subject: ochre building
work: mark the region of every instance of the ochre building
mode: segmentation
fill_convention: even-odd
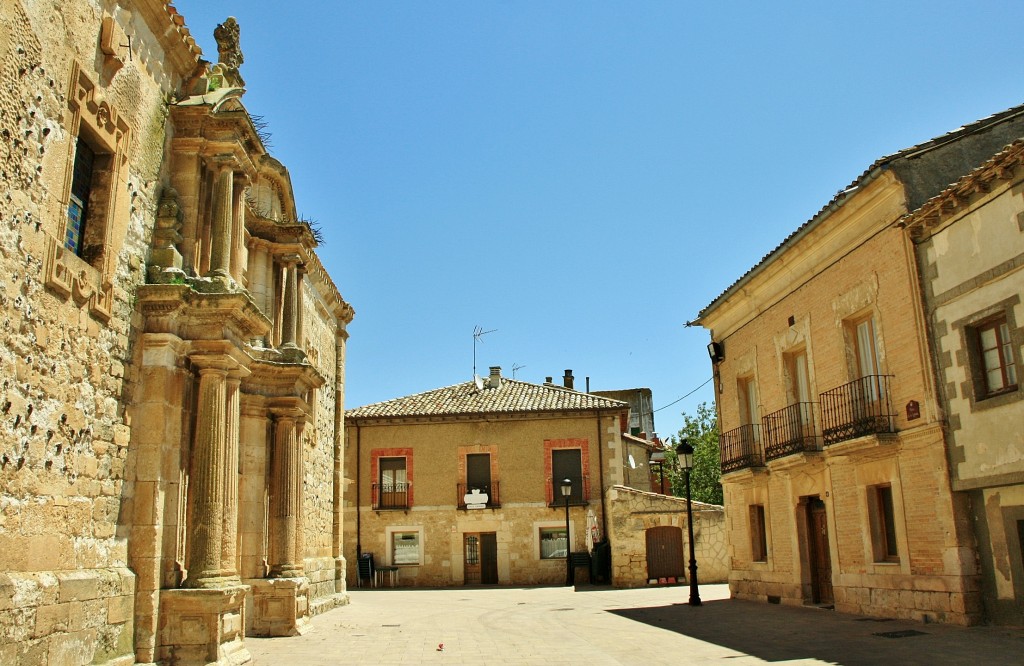
[[[5,0],[0,11],[0,267],[0,369],[0,664],[242,663],[249,659],[244,637],[299,633],[310,614],[345,602],[345,564],[341,549],[340,478],[346,327],[354,315],[317,258],[318,231],[297,213],[287,169],[268,153],[261,132],[244,105],[239,25],[231,18],[216,27],[217,63],[206,61],[173,5],[155,0]]]
[[[709,330],[721,432],[721,459],[732,570],[729,583],[734,597],[796,604],[815,603],[848,612],[970,625],[983,619],[982,592],[968,497],[951,474],[945,436],[948,420],[934,372],[913,243],[901,226],[906,216],[1024,133],[1024,108],[1017,107],[879,160],[703,310],[697,321]],[[1020,467],[1019,461],[985,476],[982,486]],[[982,470],[980,459],[969,458],[957,473]]]

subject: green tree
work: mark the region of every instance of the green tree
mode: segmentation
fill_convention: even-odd
[[[666,452],[666,464],[672,484],[672,494],[678,497],[685,497],[686,492],[684,472],[679,469],[675,447],[685,438],[694,449],[694,464],[690,473],[692,500],[715,504],[723,504],[723,493],[720,481],[721,472],[719,446],[719,431],[715,406],[708,407],[707,403],[702,403],[697,406],[697,415],[693,416],[683,413],[684,424],[677,434],[669,438],[671,449]]]

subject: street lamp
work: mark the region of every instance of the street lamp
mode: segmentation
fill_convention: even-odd
[[[565,522],[566,544],[566,586],[572,585],[572,567],[570,554],[570,534],[569,511],[569,501],[572,490],[572,479],[566,478],[561,482],[560,489],[565,505]]]
[[[683,439],[676,449],[680,463],[685,473],[689,546],[689,567],[690,589],[689,606],[702,606],[698,588],[697,567],[695,553],[692,513],[690,475],[693,464],[693,457],[694,449],[687,440]]]

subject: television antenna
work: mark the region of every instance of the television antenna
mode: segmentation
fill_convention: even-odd
[[[526,367],[526,365],[522,365],[516,364],[514,363],[512,368],[513,378],[514,380],[515,378],[515,374],[518,370]]]
[[[485,331],[480,325],[474,327],[473,338],[473,374],[475,379],[478,376],[476,370],[476,346],[478,341],[482,343],[481,336],[498,331],[495,329]]]

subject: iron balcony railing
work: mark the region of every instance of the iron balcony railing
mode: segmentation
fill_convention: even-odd
[[[405,482],[397,482],[385,484],[372,483],[372,506],[374,510],[397,509],[405,509],[409,508],[409,491],[412,484]]]
[[[720,439],[721,459],[721,471],[726,472],[751,467],[764,466],[764,458],[761,446],[759,427],[757,424],[748,424],[722,434]]]
[[[570,506],[588,504],[590,496],[590,484],[589,475],[582,475],[582,489],[577,482],[573,484],[571,493],[569,497],[569,502]],[[561,496],[560,487],[560,483],[554,482],[552,489],[552,500],[549,506],[554,507],[563,506],[565,503],[565,498]]]
[[[764,439],[764,454],[766,460],[772,460],[796,453],[810,451],[820,451],[822,447],[816,428],[816,420],[817,404],[812,402],[798,402],[763,417],[762,424]]]
[[[871,434],[895,432],[895,418],[892,408],[890,393],[890,375],[868,375],[844,385],[825,392],[820,395],[820,401],[822,416],[822,431],[824,446]]]
[[[488,508],[500,508],[499,481],[493,481],[488,484],[469,484],[461,483],[457,484],[457,505],[459,509],[466,509],[470,503],[466,499],[475,490],[486,497],[486,501],[482,503]]]

